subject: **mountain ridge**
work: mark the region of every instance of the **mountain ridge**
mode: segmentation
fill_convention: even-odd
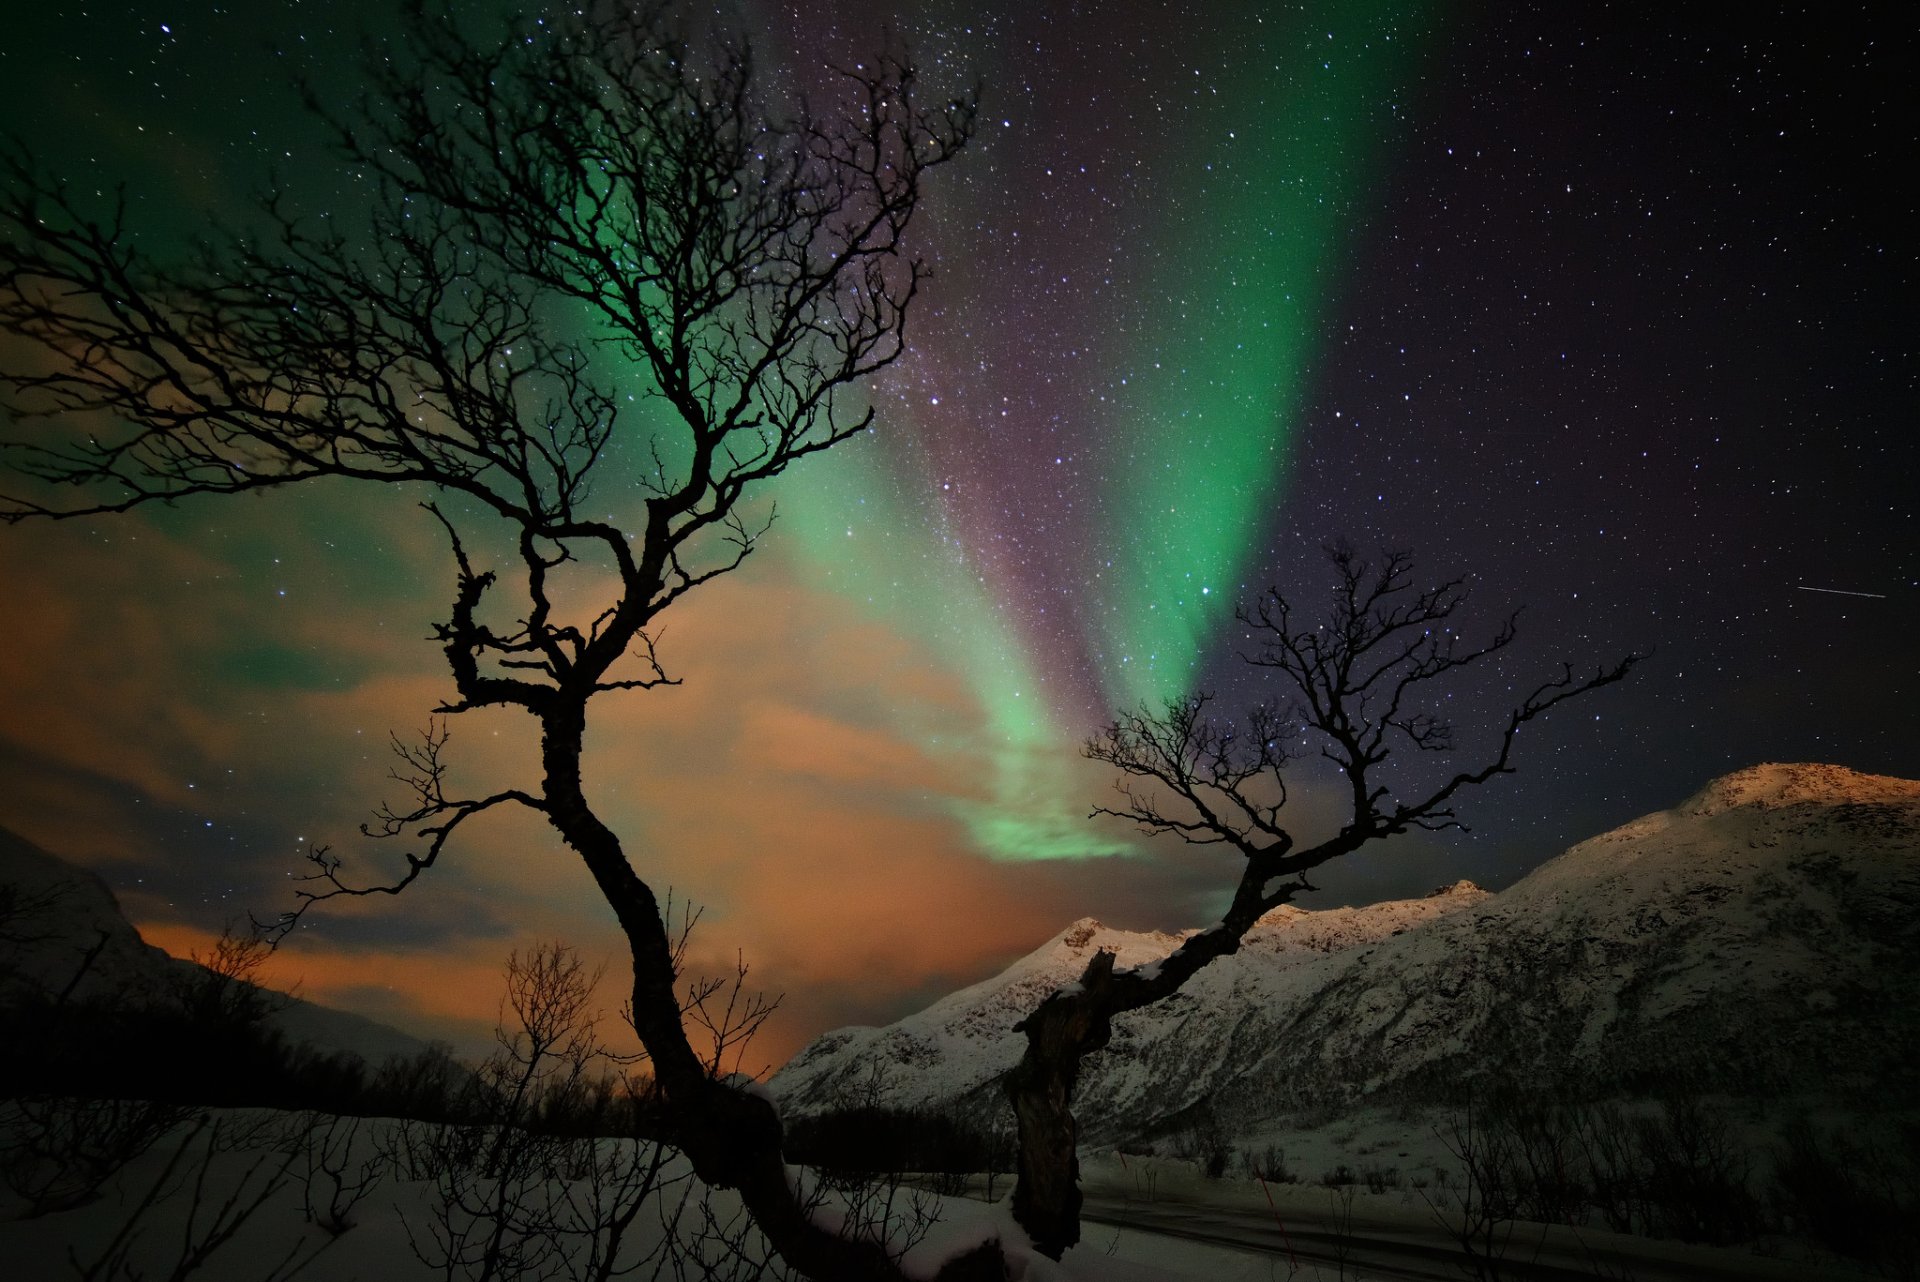
[[[1689,1078],[1742,1094],[1916,1092],[1909,1070],[1920,1040],[1920,783],[1810,763],[1767,763],[1715,779],[1680,802],[1573,845],[1495,896],[1470,885],[1423,899],[1321,911],[1288,906],[1262,919],[1236,954],[1214,962],[1169,1000],[1117,1018],[1109,1049],[1087,1059],[1078,1095],[1084,1136],[1097,1142],[1151,1133],[1201,1105],[1246,1130],[1293,1111],[1372,1098],[1434,1102],[1492,1075],[1593,1095],[1641,1090],[1657,1079]],[[882,1029],[836,1029],[804,1049],[769,1084],[788,1111],[804,1115],[851,1101],[970,1111],[997,1107],[997,1081],[1022,1050],[1011,1025],[1059,983],[1073,980],[1097,946],[1115,949],[1119,967],[1153,964],[1189,933],[1123,932],[1083,918],[1001,972]]]

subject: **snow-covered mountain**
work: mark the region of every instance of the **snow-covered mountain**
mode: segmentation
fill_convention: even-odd
[[[165,997],[198,968],[195,962],[175,957],[146,942],[123,914],[113,893],[97,875],[62,860],[9,831],[0,828],[0,1005],[64,990],[72,982],[74,1000],[151,1000]],[[350,1051],[374,1066],[393,1055],[412,1057],[427,1048],[419,1039],[367,1018],[290,996],[269,1021],[290,1040],[330,1051]],[[97,948],[97,955],[87,964],[86,955]]]
[[[1637,1091],[1678,1075],[1733,1094],[1873,1092],[1915,1102],[1920,1013],[1920,783],[1818,765],[1764,765],[1723,777],[1681,804],[1577,845],[1496,896],[1462,882],[1423,899],[1317,912],[1283,907],[1260,922],[1237,955],[1213,963],[1170,1000],[1117,1019],[1111,1047],[1088,1060],[1078,1095],[1084,1135],[1095,1142],[1144,1133],[1204,1102],[1237,1129],[1307,1107],[1373,1096],[1411,1102],[1441,1099],[1486,1076],[1575,1090]],[[802,1114],[847,1102],[974,1107],[986,1104],[1022,1047],[1011,1026],[1106,947],[1122,968],[1152,963],[1176,947],[1182,935],[1118,931],[1086,918],[998,975],[886,1028],[840,1029],[813,1042],[771,1082],[787,1111]]]

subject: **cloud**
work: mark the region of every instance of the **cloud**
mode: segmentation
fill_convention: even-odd
[[[497,946],[497,941],[470,939],[424,951],[415,949],[341,949],[301,938],[270,955],[255,978],[262,984],[316,1003],[350,1011],[387,1023],[425,1041],[445,1040],[466,1058],[477,1059],[489,1051],[504,989],[503,969],[508,950]],[[146,922],[139,927],[146,941],[180,957],[209,954],[219,933],[180,922]]]
[[[432,523],[338,487],[283,503],[207,505],[82,527],[20,527],[0,543],[0,561],[24,626],[0,662],[7,707],[0,748],[24,785],[0,803],[0,821],[107,874],[143,930],[175,943],[212,936],[225,923],[290,907],[303,851],[327,842],[366,883],[396,875],[404,846],[361,839],[356,828],[382,797],[396,798],[389,734],[415,735],[450,690],[429,625],[445,611],[448,569]],[[983,977],[1086,912],[1156,926],[1216,893],[1218,868],[1182,853],[1065,863],[996,861],[976,843],[976,815],[1005,796],[988,715],[963,679],[913,636],[800,582],[776,558],[762,556],[676,605],[655,640],[677,686],[603,697],[592,710],[586,766],[590,793],[656,891],[705,907],[690,959],[700,972],[728,973],[743,955],[756,983],[789,996],[761,1051],[774,1064],[831,1023],[889,1020],[943,989]],[[503,810],[474,823],[407,894],[324,904],[282,956],[308,995],[439,1028],[491,1017],[505,953],[537,939],[565,939],[610,962],[609,1008],[617,1007],[626,960],[609,911],[581,862],[536,815]],[[496,709],[452,718],[449,787],[470,796],[537,779],[537,727],[523,712]],[[1071,817],[1105,782],[1065,744],[1045,791],[1086,792],[1047,802]],[[581,570],[567,586],[577,600],[603,599],[608,584]],[[475,556],[498,558],[478,535]],[[1110,824],[1100,839],[1131,840]]]

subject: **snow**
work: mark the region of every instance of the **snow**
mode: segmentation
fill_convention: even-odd
[[[1675,809],[1680,813],[1706,817],[1742,807],[1773,809],[1805,804],[1880,804],[1910,801],[1920,796],[1920,781],[1864,774],[1834,765],[1806,763],[1768,763],[1744,769],[1715,780]]]
[[[17,1201],[0,1205],[0,1255],[9,1278],[46,1279],[73,1275],[69,1252],[85,1267],[103,1256],[127,1227],[132,1271],[147,1276],[167,1276],[187,1242],[208,1242],[217,1211],[231,1194],[262,1190],[289,1137],[303,1133],[307,1117],[261,1110],[219,1110],[212,1120],[247,1141],[218,1153],[208,1165],[204,1193],[194,1198],[200,1148],[188,1143],[186,1164],[168,1172],[168,1159],[187,1132],[178,1130],[124,1169],[101,1198],[85,1206],[22,1220]],[[420,1256],[434,1252],[440,1204],[435,1180],[388,1177],[351,1209],[345,1231],[331,1235],[309,1217],[304,1163],[295,1161],[290,1174],[192,1276],[204,1282],[261,1282],[283,1264],[305,1282],[346,1282],[377,1277],[385,1282],[426,1282],[444,1271]],[[909,1277],[932,1278],[945,1261],[997,1238],[1010,1259],[1010,1278],[1030,1282],[1246,1282],[1269,1277],[1264,1260],[1242,1252],[1092,1225],[1087,1240],[1058,1263],[1033,1252],[1003,1199],[993,1204],[916,1193],[938,1216],[929,1233],[902,1258]],[[667,1192],[635,1218],[619,1260],[644,1260],[676,1226],[686,1252],[702,1252],[718,1271],[692,1273],[720,1280],[758,1278],[767,1245],[749,1229],[740,1241],[743,1257],[734,1264],[705,1232],[744,1224],[736,1197],[697,1186],[682,1160],[675,1158],[661,1171]],[[547,1186],[546,1199],[519,1202],[515,1214],[539,1216],[538,1206],[556,1209],[595,1195],[579,1183]],[[378,1152],[381,1132],[398,1124],[376,1119],[356,1134],[352,1157],[360,1161]],[[155,1185],[173,1190],[142,1214],[140,1200]],[[829,1203],[815,1215],[825,1225],[837,1224],[841,1208]],[[633,1276],[654,1276],[649,1265]],[[681,1276],[670,1267],[657,1276]]]
[[[1314,1239],[1344,1238],[1352,1244],[1412,1242],[1418,1250],[1447,1249],[1449,1202],[1413,1189],[1336,1192],[1315,1184],[1203,1178],[1190,1164],[1105,1151],[1085,1154],[1082,1180],[1090,1203],[1081,1243],[1057,1262],[1034,1253],[1003,1199],[993,1203],[915,1193],[936,1216],[930,1231],[901,1258],[907,1276],[931,1280],[943,1263],[990,1241],[1000,1241],[1017,1282],[1268,1282],[1277,1275],[1312,1282],[1353,1275],[1352,1269],[1288,1259],[1297,1243],[1303,1256]],[[164,1176],[176,1140],[171,1136],[127,1167],[99,1200],[75,1209],[20,1220],[18,1205],[0,1200],[0,1254],[10,1279],[74,1277],[68,1254],[91,1266],[129,1226],[132,1275],[166,1276],[188,1242],[210,1243],[216,1213],[233,1193],[262,1188],[265,1174],[314,1118],[265,1111],[232,1110],[213,1113],[212,1120],[243,1140],[207,1167],[207,1185],[195,1201],[196,1162],[174,1169],[171,1194],[140,1215],[140,1197]],[[434,1178],[406,1179],[394,1173],[351,1209],[345,1230],[332,1235],[315,1224],[306,1207],[324,1203],[324,1187],[310,1200],[303,1162],[294,1161],[287,1178],[193,1276],[206,1282],[255,1282],[296,1273],[305,1282],[427,1282],[444,1272],[421,1256],[433,1252],[439,1200]],[[693,1184],[684,1162],[673,1158],[661,1170],[667,1193],[637,1215],[617,1262],[642,1260],[673,1232],[687,1253],[702,1253],[712,1273],[692,1263],[686,1273],[725,1282],[761,1277],[766,1243],[743,1224],[737,1198]],[[1626,1264],[1625,1277],[1747,1277],[1766,1282],[1859,1276],[1847,1270],[1734,1251],[1625,1238],[1592,1229],[1524,1225],[1524,1250],[1544,1264],[1571,1264],[1575,1275],[1603,1249]],[[1209,1233],[1241,1226],[1261,1240],[1280,1239],[1270,1250],[1170,1237],[1133,1226],[1156,1221],[1203,1226]],[[516,1214],[536,1217],[596,1196],[577,1183],[544,1185],[545,1195],[518,1202]],[[1390,1145],[1404,1144],[1416,1125],[1382,1112],[1347,1121]],[[389,1121],[374,1120],[356,1132],[353,1159],[376,1153]],[[716,1230],[737,1237],[738,1258],[709,1235]],[[681,1271],[643,1267],[629,1276],[683,1276]],[[830,1205],[816,1218],[831,1224],[840,1208]]]

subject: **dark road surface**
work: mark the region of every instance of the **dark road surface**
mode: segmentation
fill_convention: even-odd
[[[1430,1228],[1415,1222],[1390,1225],[1353,1216],[1344,1226],[1338,1222],[1337,1203],[1329,1197],[1329,1213],[1311,1217],[1297,1212],[1283,1222],[1267,1211],[1163,1199],[1145,1200],[1089,1195],[1082,1215],[1086,1221],[1191,1240],[1268,1256],[1280,1263],[1275,1277],[1307,1282],[1336,1279],[1393,1282],[1457,1282],[1477,1276],[1461,1246],[1435,1218]],[[1483,1275],[1521,1282],[1588,1282],[1598,1278],[1623,1282],[1864,1282],[1870,1275],[1851,1270],[1768,1259],[1745,1252],[1650,1241],[1606,1232],[1515,1223],[1497,1248],[1497,1271]]]

